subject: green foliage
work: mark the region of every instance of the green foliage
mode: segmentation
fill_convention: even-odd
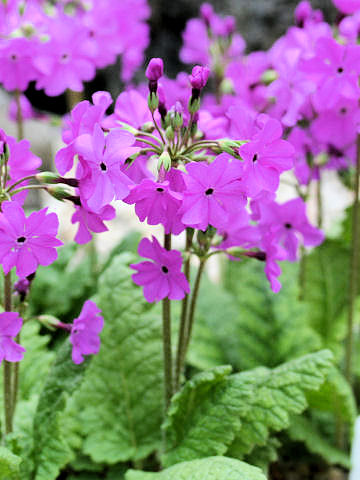
[[[348,298],[349,260],[349,250],[340,241],[334,240],[326,240],[322,245],[313,250],[311,254],[306,257],[305,282],[305,299],[310,308],[311,315],[310,316],[311,325],[321,337],[323,346],[332,350],[337,356],[341,355],[341,342],[344,338],[345,334],[345,322],[342,314],[346,307]]]
[[[149,473],[131,470],[125,475],[125,480],[201,480],[205,479],[210,480],[266,480],[266,478],[260,469],[240,461],[225,457],[215,456],[213,457],[205,458],[177,464],[161,472],[155,473]]]
[[[86,435],[82,450],[95,461],[112,464],[122,461],[142,459],[158,448],[161,438],[160,427],[163,408],[163,388],[161,322],[160,315],[144,299],[140,288],[134,285],[131,279],[132,270],[127,265],[135,260],[132,255],[124,254],[114,258],[113,262],[100,278],[96,302],[102,310],[105,321],[100,352],[93,360],[80,390],[76,396],[77,410],[80,414],[82,432]]]
[[[15,455],[9,450],[3,447],[0,447],[0,480],[20,480],[19,471],[19,466],[21,462],[21,458]]]
[[[96,276],[94,271],[94,253],[90,250],[90,246],[82,247],[78,247],[74,244],[70,244],[58,249],[59,256],[56,262],[49,266],[43,267],[39,267],[32,285],[30,297],[30,304],[32,312],[36,315],[45,313],[59,318],[72,320],[79,312],[79,307],[93,292],[96,285]]]
[[[60,348],[54,364],[49,374],[43,390],[40,397],[34,419],[33,430],[34,445],[33,456],[35,468],[33,476],[35,480],[52,480],[56,478],[61,468],[67,464],[74,456],[61,429],[61,416],[66,406],[67,398],[79,387],[89,360],[85,361],[80,365],[75,365],[71,359],[71,346],[67,341]]]
[[[245,456],[244,460],[248,463],[252,465],[256,466],[260,468],[265,472],[268,470],[270,463],[275,462],[278,458],[277,451],[282,444],[275,438],[268,438],[267,443],[264,445],[254,447],[250,454]]]
[[[226,290],[231,293],[237,311],[227,322],[232,324],[231,337],[227,340],[232,342],[231,350],[232,352],[231,363],[241,370],[244,370],[258,366],[274,367],[290,359],[318,350],[321,346],[319,337],[309,325],[309,318],[307,306],[298,302],[299,292],[297,282],[298,269],[297,265],[286,263],[282,264],[283,272],[281,279],[283,286],[281,291],[277,295],[272,292],[263,271],[264,265],[260,262],[253,260],[238,262],[228,262],[224,277]]]
[[[319,455],[331,464],[338,464],[346,468],[350,468],[350,459],[348,454],[332,445],[328,439],[323,433],[319,431],[314,422],[303,416],[300,416],[292,419],[288,434],[292,440],[303,442],[311,453]]]
[[[265,445],[270,430],[276,431],[289,427],[289,414],[300,413],[308,406],[304,391],[319,388],[331,365],[332,357],[330,351],[323,351],[308,355],[284,364],[272,370],[262,367],[247,372],[229,375],[229,367],[220,367],[208,372],[202,372],[186,383],[183,389],[173,397],[164,428],[167,437],[168,447],[163,457],[163,463],[166,467],[179,462],[208,456],[223,454],[229,449],[230,455],[239,458],[250,452],[255,445]]]

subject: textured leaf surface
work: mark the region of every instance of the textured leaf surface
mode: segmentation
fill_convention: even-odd
[[[316,426],[308,419],[303,416],[292,419],[291,425],[288,431],[291,440],[304,442],[307,448],[311,453],[319,455],[323,458],[330,464],[338,464],[346,468],[350,468],[350,460],[349,455],[333,446],[325,436],[317,430]]]
[[[125,477],[126,480],[217,480],[266,480],[265,475],[257,468],[243,462],[230,458],[218,456],[205,458],[177,464],[159,473],[148,473],[132,470],[127,473]]]
[[[282,365],[272,370],[262,367],[242,373],[231,375],[226,367],[219,368],[199,374],[189,381],[179,393],[174,396],[164,426],[167,435],[168,449],[163,458],[164,465],[168,466],[179,462],[212,455],[225,453],[231,444],[230,455],[240,457],[250,452],[255,445],[265,445],[270,430],[278,431],[289,426],[289,415],[295,413],[300,414],[307,406],[305,391],[319,388],[331,366],[332,354],[328,351],[322,351],[315,354],[310,354]]]
[[[83,451],[96,461],[113,464],[117,462],[144,458],[158,447],[161,439],[160,429],[163,406],[161,319],[157,309],[150,306],[143,297],[141,288],[134,285],[131,279],[132,270],[128,266],[134,259],[133,255],[123,254],[115,258],[110,266],[100,278],[98,292],[96,300],[103,313],[105,324],[102,334],[102,347],[99,354],[93,360],[81,389],[76,398],[77,408],[81,415],[82,430],[86,435]]]
[[[321,337],[324,347],[330,348],[337,354],[341,348],[341,342],[345,336],[346,324],[342,315],[348,299],[349,257],[349,250],[339,242],[334,240],[328,240],[313,251],[306,259],[306,268],[305,299],[310,308],[311,313],[310,317],[311,324]]]
[[[0,447],[0,480],[20,480],[19,471],[19,467],[21,460],[21,458],[15,455],[9,450],[3,447]]]
[[[34,476],[35,480],[52,480],[58,477],[59,470],[68,463],[73,457],[73,453],[62,433],[61,428],[61,416],[66,407],[66,399],[79,387],[89,360],[84,361],[81,365],[75,365],[71,359],[71,345],[67,340],[60,348],[54,364],[50,372],[40,397],[34,420],[34,456],[35,469]]]
[[[228,360],[239,369],[244,370],[260,366],[274,367],[286,361],[317,350],[321,349],[321,342],[319,337],[309,324],[309,312],[306,305],[299,303],[297,280],[298,272],[297,265],[284,263],[281,279],[283,287],[279,294],[274,294],[271,290],[263,270],[263,263],[252,260],[241,262],[228,262],[225,278],[225,286],[232,295],[237,307],[237,314],[230,319],[233,330],[230,337],[232,344],[228,346],[233,356]]]

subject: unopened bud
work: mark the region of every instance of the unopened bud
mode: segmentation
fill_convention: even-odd
[[[60,183],[68,185],[75,188],[78,187],[79,183],[78,179],[74,178],[68,178],[62,177],[52,172],[40,172],[34,177],[41,183],[58,184]]]
[[[168,126],[166,129],[165,134],[166,134],[166,138],[170,141],[172,141],[173,140],[175,135],[174,134],[174,128],[173,130],[172,126]]]
[[[155,129],[155,127],[153,123],[151,122],[147,122],[141,126],[140,131],[142,131],[148,133],[152,133]]]
[[[270,85],[273,82],[278,78],[278,73],[273,69],[268,69],[262,74],[261,78],[261,82],[266,85]]]
[[[224,78],[221,82],[220,87],[220,92],[225,95],[228,94],[233,94],[234,92],[234,86],[232,80],[228,78]]]
[[[58,186],[50,186],[46,188],[46,191],[53,197],[60,201],[62,201],[70,199],[73,197],[72,192],[71,193],[68,189]]]
[[[159,105],[159,99],[156,94],[157,93],[151,92],[150,92],[148,96],[148,106],[150,110],[152,113],[155,112]]]
[[[188,108],[190,114],[195,114],[200,108],[200,98],[195,98],[192,96],[189,101]]]
[[[159,156],[158,161],[157,170],[160,171],[161,167],[163,167],[165,171],[169,171],[171,167],[171,158],[168,152],[166,151],[165,151]]]

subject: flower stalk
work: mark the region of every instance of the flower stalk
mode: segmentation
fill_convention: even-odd
[[[4,402],[5,424],[5,433],[7,434],[12,432],[12,414],[13,410],[12,399],[12,367],[11,363],[5,360],[4,363],[3,375],[4,385]],[[4,275],[4,311],[10,312],[12,308],[12,295],[11,272]]]
[[[165,413],[169,406],[173,392],[172,356],[171,337],[171,307],[169,298],[164,298],[162,302],[163,338],[164,371],[165,395]],[[171,250],[171,234],[165,234],[164,239],[164,246],[166,250]]]

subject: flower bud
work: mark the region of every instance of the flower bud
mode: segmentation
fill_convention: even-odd
[[[149,81],[149,87],[150,93],[156,93],[157,89],[157,84],[158,80],[162,77],[163,73],[163,62],[161,58],[152,58],[149,63],[147,68],[145,74]]]
[[[271,69],[267,69],[262,75],[261,78],[262,83],[266,85],[269,85],[278,78],[278,74],[275,70]]]
[[[193,97],[191,97],[189,101],[188,108],[190,114],[195,114],[200,108],[200,98],[193,99]]]
[[[227,34],[228,35],[229,35],[233,34],[236,28],[236,21],[234,17],[232,16],[228,16],[224,18],[224,28]]]
[[[50,186],[46,188],[46,190],[50,195],[58,200],[63,201],[69,199],[71,199],[73,196],[71,192],[69,192],[69,190],[59,186]]]
[[[296,25],[301,28],[304,26],[305,21],[311,17],[312,13],[312,8],[310,2],[305,0],[306,1],[302,1],[296,6],[295,13],[294,12]]]
[[[172,141],[174,138],[174,130],[172,126],[168,126],[166,129],[165,134],[166,134],[166,138],[170,141]]]
[[[149,63],[146,70],[145,74],[148,80],[155,82],[156,82],[162,77],[163,73],[163,60],[160,58],[152,58]]]
[[[156,94],[156,93],[151,92],[148,96],[148,106],[150,110],[152,113],[155,112],[159,105],[159,99]]]
[[[201,5],[200,10],[200,14],[202,18],[209,27],[211,20],[212,19],[214,15],[214,11],[212,5],[208,3],[205,3]]]
[[[159,156],[157,168],[159,172],[162,166],[165,170],[165,171],[169,171],[171,167],[171,158],[168,152],[165,149],[165,152],[164,150],[160,156]]]
[[[192,72],[189,78],[192,88],[196,90],[200,90],[205,87],[206,84],[210,73],[210,69],[208,67],[196,66],[192,69]]]
[[[79,186],[79,180],[75,178],[68,178],[62,177],[52,172],[40,172],[34,177],[41,183],[57,184],[62,183],[68,185],[75,188]]]

